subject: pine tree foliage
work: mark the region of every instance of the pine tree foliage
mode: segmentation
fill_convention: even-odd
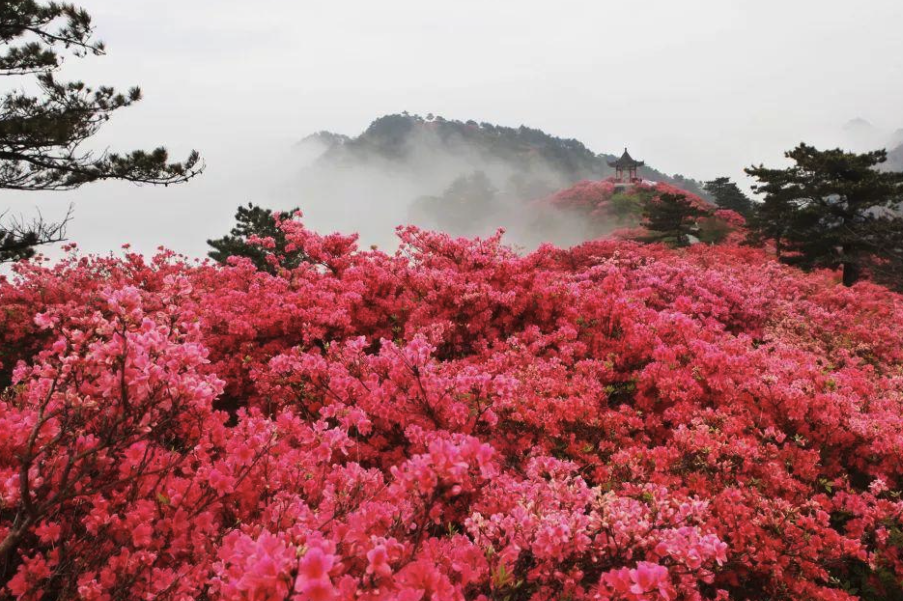
[[[760,239],[773,241],[783,261],[805,268],[843,268],[843,283],[849,286],[860,280],[871,265],[885,263],[893,258],[893,249],[899,247],[899,215],[892,210],[903,200],[903,174],[878,170],[879,166],[886,161],[886,152],[881,150],[858,154],[838,149],[820,151],[811,146],[802,144],[785,154],[796,163],[785,169],[774,169],[761,166],[749,168],[745,171],[759,181],[754,190],[765,197],[752,222],[753,230]]]
[[[868,271],[875,281],[899,292],[903,292],[903,221],[900,217],[898,212],[890,211],[885,211],[882,215],[869,222],[867,231],[862,231],[863,241],[871,252],[867,256],[865,260]]]
[[[722,208],[734,211],[741,215],[745,218],[749,219],[754,211],[755,207],[755,203],[733,182],[728,177],[720,177],[704,183],[705,192],[708,192],[715,204]]]
[[[170,162],[167,150],[161,147],[151,150],[135,150],[123,153],[93,151],[84,147],[116,110],[129,106],[140,100],[141,92],[136,86],[123,94],[108,86],[90,87],[80,81],[61,81],[56,74],[67,56],[81,57],[105,54],[104,44],[93,38],[93,23],[87,11],[72,4],[31,0],[6,0],[0,3],[0,75],[17,84],[20,78],[33,78],[35,86],[17,86],[0,98],[0,190],[70,190],[95,181],[115,179],[142,184],[177,184],[193,178],[204,169],[197,151],[192,151],[183,162]],[[71,212],[60,222],[47,222],[40,216],[30,221],[17,219],[0,224],[0,262],[32,257],[36,246],[62,241]]]
[[[104,44],[93,39],[93,27],[90,15],[83,9],[67,3],[9,0],[0,4],[0,45],[5,49],[0,56],[0,74],[7,76],[33,75],[36,79],[38,95],[17,89],[6,94],[0,103],[0,188],[24,190],[69,190],[97,180],[118,179],[137,183],[166,184],[183,182],[197,175],[203,168],[197,152],[192,151],[184,162],[170,162],[167,150],[161,147],[149,151],[137,150],[124,153],[96,153],[82,147],[117,110],[129,106],[141,99],[140,88],[134,87],[123,94],[108,86],[90,87],[80,81],[58,81],[56,72],[67,54],[79,57],[104,54]]]
[[[694,238],[698,238],[700,230],[699,221],[709,214],[697,206],[685,195],[672,193],[666,193],[651,199],[645,203],[644,212],[644,227],[648,233],[643,235],[640,239],[646,242],[661,242],[673,247],[682,247],[689,246]]]
[[[0,263],[12,262],[33,257],[36,253],[37,246],[64,241],[68,224],[72,216],[71,206],[64,219],[58,222],[47,222],[40,214],[35,218],[28,220],[18,217],[7,218],[7,214],[0,214]]]
[[[308,260],[307,254],[300,250],[287,250],[288,244],[284,230],[278,227],[276,216],[272,210],[257,206],[249,202],[247,206],[240,206],[237,210],[235,217],[237,223],[231,230],[230,234],[217,239],[208,240],[208,244],[214,249],[207,254],[219,263],[226,263],[229,257],[244,257],[250,259],[259,270],[276,273],[278,264],[291,269]],[[299,208],[293,208],[286,214],[295,214]]]

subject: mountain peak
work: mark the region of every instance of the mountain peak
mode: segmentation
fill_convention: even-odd
[[[860,117],[857,117],[846,122],[843,127],[844,131],[858,131],[873,130],[875,129],[874,125],[867,120]]]

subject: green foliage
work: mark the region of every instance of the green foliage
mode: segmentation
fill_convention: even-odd
[[[705,191],[708,192],[715,204],[722,208],[734,211],[748,219],[752,216],[756,205],[753,202],[736,184],[726,177],[721,177],[704,183]]]
[[[698,237],[699,229],[698,221],[708,213],[694,204],[686,196],[681,194],[665,193],[646,202],[643,210],[644,226],[649,233],[639,238],[647,242],[661,242],[673,247],[681,247],[688,246],[691,242],[691,237]]]
[[[12,262],[33,257],[36,252],[35,248],[39,242],[37,235],[29,232],[22,236],[16,236],[14,232],[4,231],[0,231],[0,263]]]
[[[0,57],[0,70],[5,75],[23,74],[45,72],[59,67],[61,60],[53,47],[61,45],[80,57],[86,54],[103,54],[103,43],[91,41],[92,29],[91,19],[87,12],[70,4],[40,3],[34,0],[8,0],[0,4],[0,44],[6,45],[7,49]],[[25,37],[32,38],[17,45],[12,45],[13,41]],[[63,23],[54,32],[51,26],[59,21]]]
[[[81,148],[116,111],[140,101],[141,93],[137,86],[122,94],[107,86],[92,88],[79,81],[61,82],[55,75],[67,54],[79,57],[104,54],[104,44],[92,39],[93,29],[90,15],[83,9],[72,4],[31,0],[5,0],[0,6],[0,76],[34,76],[38,95],[15,86],[0,99],[0,189],[29,190],[70,190],[91,182],[109,179],[165,185],[187,181],[203,170],[198,152],[192,151],[184,162],[170,162],[165,148],[96,155]],[[55,224],[36,219],[30,231],[18,223],[0,225],[0,262],[26,258],[34,255],[36,246],[61,241],[69,215],[65,221]]]
[[[898,259],[901,246],[899,216],[891,210],[903,200],[903,174],[877,169],[887,158],[884,150],[856,154],[837,149],[824,151],[802,144],[785,155],[796,163],[793,167],[782,169],[771,169],[760,166],[747,169],[747,173],[759,181],[753,190],[764,195],[764,202],[755,213],[751,223],[756,239],[773,241],[782,260],[806,268],[842,268],[844,285],[853,285],[871,264]]]
[[[840,569],[836,569],[829,580],[833,585],[851,595],[855,595],[864,601],[903,601],[903,586],[900,581],[892,571],[879,565],[874,569],[865,562],[860,560],[849,560],[842,565]]]
[[[709,244],[718,244],[722,242],[726,239],[733,229],[728,223],[723,220],[713,216],[700,218],[697,222],[697,226],[698,230],[696,235],[701,242]]]
[[[651,194],[645,193],[639,193],[629,194],[622,192],[618,192],[612,195],[610,202],[613,214],[619,222],[636,222],[643,213],[645,204],[651,196]]]
[[[502,161],[527,180],[537,181],[544,175],[554,175],[554,186],[550,189],[535,188],[526,191],[520,200],[531,200],[584,179],[601,179],[613,173],[607,162],[618,157],[595,153],[578,140],[559,138],[541,130],[524,126],[506,127],[484,122],[452,120],[430,115],[426,117],[402,113],[379,117],[360,135],[351,139],[326,132],[317,133],[313,137],[330,146],[323,158],[329,162],[364,161],[377,157],[393,161],[406,161],[420,149],[419,143],[426,141],[434,147],[462,156],[476,156],[485,161]],[[706,195],[699,182],[677,175],[669,175],[645,166],[642,172],[654,180],[673,184],[695,194]]]
[[[231,229],[230,234],[217,239],[208,240],[208,244],[214,249],[207,254],[219,263],[226,263],[229,257],[244,257],[250,259],[259,270],[275,273],[279,264],[287,268],[294,268],[309,259],[301,250],[288,251],[285,232],[277,226],[273,211],[248,203],[247,207],[241,206],[236,211],[236,225]],[[273,240],[272,248],[252,242],[251,237]],[[286,214],[294,214],[299,208],[293,208]]]
[[[0,5],[0,43],[6,48],[0,57],[0,76],[35,75],[39,96],[15,89],[4,96],[0,116],[0,188],[27,190],[68,190],[97,180],[118,179],[139,183],[166,184],[184,182],[202,171],[198,153],[192,152],[185,162],[169,163],[167,151],[163,147],[148,151],[138,150],[125,153],[104,153],[98,156],[81,149],[81,145],[96,133],[114,111],[131,105],[141,99],[141,91],[136,87],[123,94],[108,86],[92,88],[79,81],[63,82],[57,80],[54,72],[59,68],[64,50],[76,56],[104,53],[104,44],[92,40],[92,20],[85,10],[70,4],[29,0],[10,0]]]
[[[896,207],[895,211],[886,211],[870,220],[867,230],[863,231],[863,241],[873,251],[864,259],[871,277],[877,282],[899,292],[903,292],[903,220],[900,216],[901,207]]]
[[[64,240],[66,228],[71,218],[71,206],[64,219],[59,222],[46,222],[40,215],[28,223],[16,218],[3,220],[4,215],[0,215],[0,263],[12,262],[33,257],[36,253],[36,246]]]

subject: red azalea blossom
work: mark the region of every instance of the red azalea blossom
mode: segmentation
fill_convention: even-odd
[[[844,289],[833,272],[803,274],[776,262],[760,250],[730,244],[676,249],[608,240],[517,255],[499,237],[468,241],[410,227],[398,229],[402,245],[397,254],[357,250],[354,236],[318,235],[294,219],[281,221],[290,249],[301,249],[310,261],[266,274],[240,258],[225,265],[190,262],[166,251],[149,258],[127,251],[123,258],[71,256],[58,264],[22,261],[0,285],[0,588],[0,599],[189,599],[417,601],[559,600],[672,601],[885,599],[900,595],[903,576],[903,298],[866,282]],[[547,202],[580,205],[589,214],[625,210],[613,183],[585,183]],[[738,217],[720,211],[716,217],[742,228]]]

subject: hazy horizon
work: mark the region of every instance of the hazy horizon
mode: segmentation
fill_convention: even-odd
[[[147,253],[160,244],[191,255],[204,255],[206,239],[227,232],[236,206],[250,201],[279,208],[316,202],[287,194],[283,186],[301,167],[290,145],[319,129],[357,136],[377,116],[404,111],[541,129],[555,136],[579,139],[595,152],[618,153],[627,145],[634,156],[663,171],[700,179],[727,175],[748,186],[741,170],[752,163],[780,164],[783,152],[801,141],[862,150],[880,143],[903,125],[903,35],[903,2],[879,0],[864,6],[831,1],[733,3],[721,2],[497,2],[413,3],[319,2],[196,0],[192,2],[87,0],[79,3],[93,16],[98,38],[107,43],[107,56],[67,60],[59,77],[123,88],[140,84],[146,99],[116,114],[90,147],[124,151],[166,145],[177,160],[196,147],[206,160],[207,172],[188,184],[166,188],[139,187],[117,182],[96,183],[74,192],[5,194],[1,206],[27,215],[37,206],[49,219],[76,204],[70,238],[89,252],[106,252],[126,242]],[[866,119],[873,127],[851,132],[843,127],[852,119]],[[23,85],[24,78],[7,78],[6,87]]]

